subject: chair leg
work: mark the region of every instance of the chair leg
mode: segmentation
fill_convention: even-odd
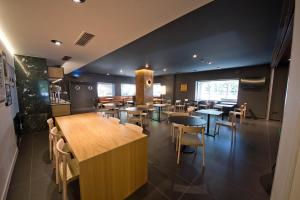
[[[175,127],[172,127],[172,134],[171,132],[172,136],[172,143],[174,143],[175,137]]]
[[[63,191],[62,190],[62,182],[60,177],[58,182],[59,182],[58,186],[59,184],[59,192]]]
[[[52,141],[50,137],[50,134],[49,137],[49,157],[51,161],[53,159],[52,154]]]
[[[58,163],[57,156],[55,156],[55,171],[56,175],[55,173],[56,180],[56,184],[59,184],[59,170],[58,172],[59,168],[58,170],[59,166]]]
[[[205,146],[203,146],[202,153],[202,166],[205,166]]]
[[[218,125],[217,134],[219,134],[220,126],[221,125]]]
[[[67,200],[68,199],[67,190],[67,183],[64,179],[63,184],[63,200]]]
[[[180,152],[181,154],[180,150],[181,152],[181,147],[179,143],[178,145],[177,158],[177,164],[179,164],[180,160]]]
[[[216,135],[217,124],[216,123],[214,130],[214,135]]]

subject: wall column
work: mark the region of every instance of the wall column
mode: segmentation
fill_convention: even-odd
[[[136,104],[139,105],[143,105],[149,102],[152,102],[153,100],[153,70],[145,69],[135,70],[136,78]]]
[[[272,99],[273,85],[274,79],[274,75],[275,67],[271,67],[270,81],[269,86],[268,98],[267,107],[266,120],[269,120],[270,116],[271,103]]]

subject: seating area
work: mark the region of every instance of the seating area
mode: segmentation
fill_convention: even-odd
[[[108,1],[76,0],[54,1],[11,1],[0,2],[0,200],[299,200],[300,148],[300,124],[299,67],[300,7],[294,0],[257,1],[253,0],[233,1],[189,1],[175,0],[153,1]]]

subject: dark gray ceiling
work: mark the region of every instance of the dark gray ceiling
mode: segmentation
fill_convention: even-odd
[[[279,23],[282,0],[215,0],[215,1],[188,14],[150,33],[127,45],[81,68],[80,71],[85,72],[105,74],[107,73],[119,75],[134,76],[134,71],[147,63],[154,69],[156,75],[212,70],[219,68],[230,68],[255,65],[265,63],[270,63]],[[149,11],[149,15],[155,13],[155,11]],[[193,54],[197,54],[197,58],[192,57]],[[124,73],[119,73],[121,68]],[[166,68],[166,73],[162,70]],[[213,62],[210,66],[209,61]]]

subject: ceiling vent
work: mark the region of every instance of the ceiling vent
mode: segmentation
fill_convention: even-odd
[[[91,34],[92,33],[83,32],[79,37],[77,41],[76,39],[75,45],[81,46],[85,46],[95,35]]]
[[[73,57],[68,56],[64,56],[62,59],[63,61],[67,61],[71,59]]]

